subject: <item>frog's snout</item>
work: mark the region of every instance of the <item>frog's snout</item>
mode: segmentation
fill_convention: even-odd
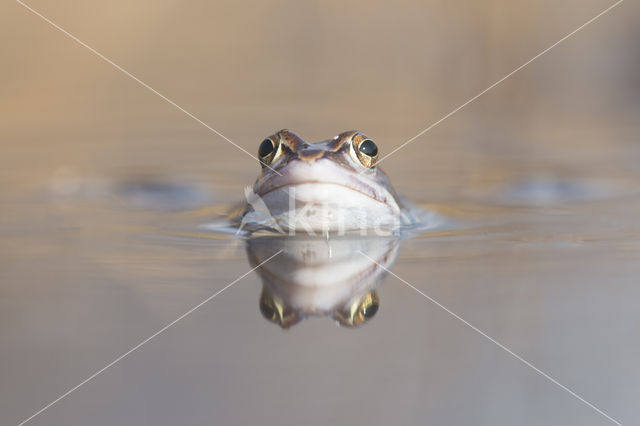
[[[319,149],[308,147],[306,147],[298,151],[298,158],[306,162],[312,162],[323,157],[326,151]]]

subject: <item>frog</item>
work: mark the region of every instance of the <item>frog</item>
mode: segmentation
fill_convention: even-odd
[[[290,234],[300,230],[310,234],[375,230],[380,233],[392,233],[415,221],[414,208],[394,190],[388,176],[377,164],[380,160],[380,151],[377,144],[370,137],[358,130],[345,131],[332,138],[315,143],[307,142],[290,130],[283,129],[264,139],[258,147],[258,157],[261,167],[261,173],[251,188],[245,191],[247,204],[242,215],[242,226],[260,227]]]

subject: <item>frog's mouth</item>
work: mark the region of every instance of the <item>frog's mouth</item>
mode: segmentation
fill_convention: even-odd
[[[274,221],[283,229],[330,230],[346,230],[370,228],[390,228],[394,229],[398,226],[401,215],[400,207],[390,190],[383,184],[378,183],[375,176],[369,176],[344,167],[330,160],[321,160],[311,164],[302,162],[292,162],[280,169],[281,175],[274,174],[266,176],[255,184],[254,191],[261,201],[263,213],[268,213],[269,220]]]
[[[294,162],[279,170],[281,175],[272,175],[257,183],[254,190],[257,195],[264,199],[280,197],[283,193],[299,201],[323,204],[339,204],[346,201],[353,203],[361,202],[365,205],[374,202],[397,207],[394,197],[384,186],[377,184],[366,177],[328,160],[323,160],[310,164],[303,162]]]
[[[344,193],[345,190],[355,192],[354,196],[360,194],[373,200],[379,202],[384,202],[383,200],[376,198],[374,191],[369,188],[359,188],[339,183],[324,182],[308,180],[304,181],[284,183],[278,186],[273,187],[262,193],[258,193],[261,197],[265,197],[274,192],[280,190],[288,193],[295,198],[304,201],[335,201],[339,193]],[[314,194],[318,197],[315,200],[309,196]]]

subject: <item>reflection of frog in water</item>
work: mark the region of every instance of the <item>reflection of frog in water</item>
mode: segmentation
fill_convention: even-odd
[[[251,192],[254,197],[247,197],[249,203],[243,213],[242,222],[252,228],[268,227],[291,232],[297,228],[307,231],[332,231],[364,229],[378,229],[392,231],[415,222],[413,208],[396,194],[385,173],[376,166],[379,154],[378,148],[374,142],[359,131],[344,132],[332,139],[316,143],[307,143],[290,131],[283,130],[265,139],[260,145],[258,154],[262,165],[262,173],[255,183]],[[259,198],[259,204],[265,211],[256,211],[256,204],[252,198]]]
[[[260,301],[260,311],[266,319],[279,325],[283,328],[288,328],[308,316],[329,316],[343,326],[352,327],[360,325],[372,318],[378,310],[379,300],[376,289],[386,274],[385,270],[360,253],[365,254],[386,268],[390,268],[396,256],[400,241],[396,238],[336,238],[332,240],[276,236],[251,238],[247,242],[247,253],[251,264],[255,266],[279,251],[283,252],[256,270],[264,281]]]

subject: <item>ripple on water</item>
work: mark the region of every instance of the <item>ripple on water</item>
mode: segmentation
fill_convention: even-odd
[[[513,181],[499,188],[492,199],[497,203],[509,205],[542,206],[567,204],[602,200],[622,195],[627,192],[623,184],[615,181],[558,177],[550,175],[542,175],[538,176],[530,176]]]

